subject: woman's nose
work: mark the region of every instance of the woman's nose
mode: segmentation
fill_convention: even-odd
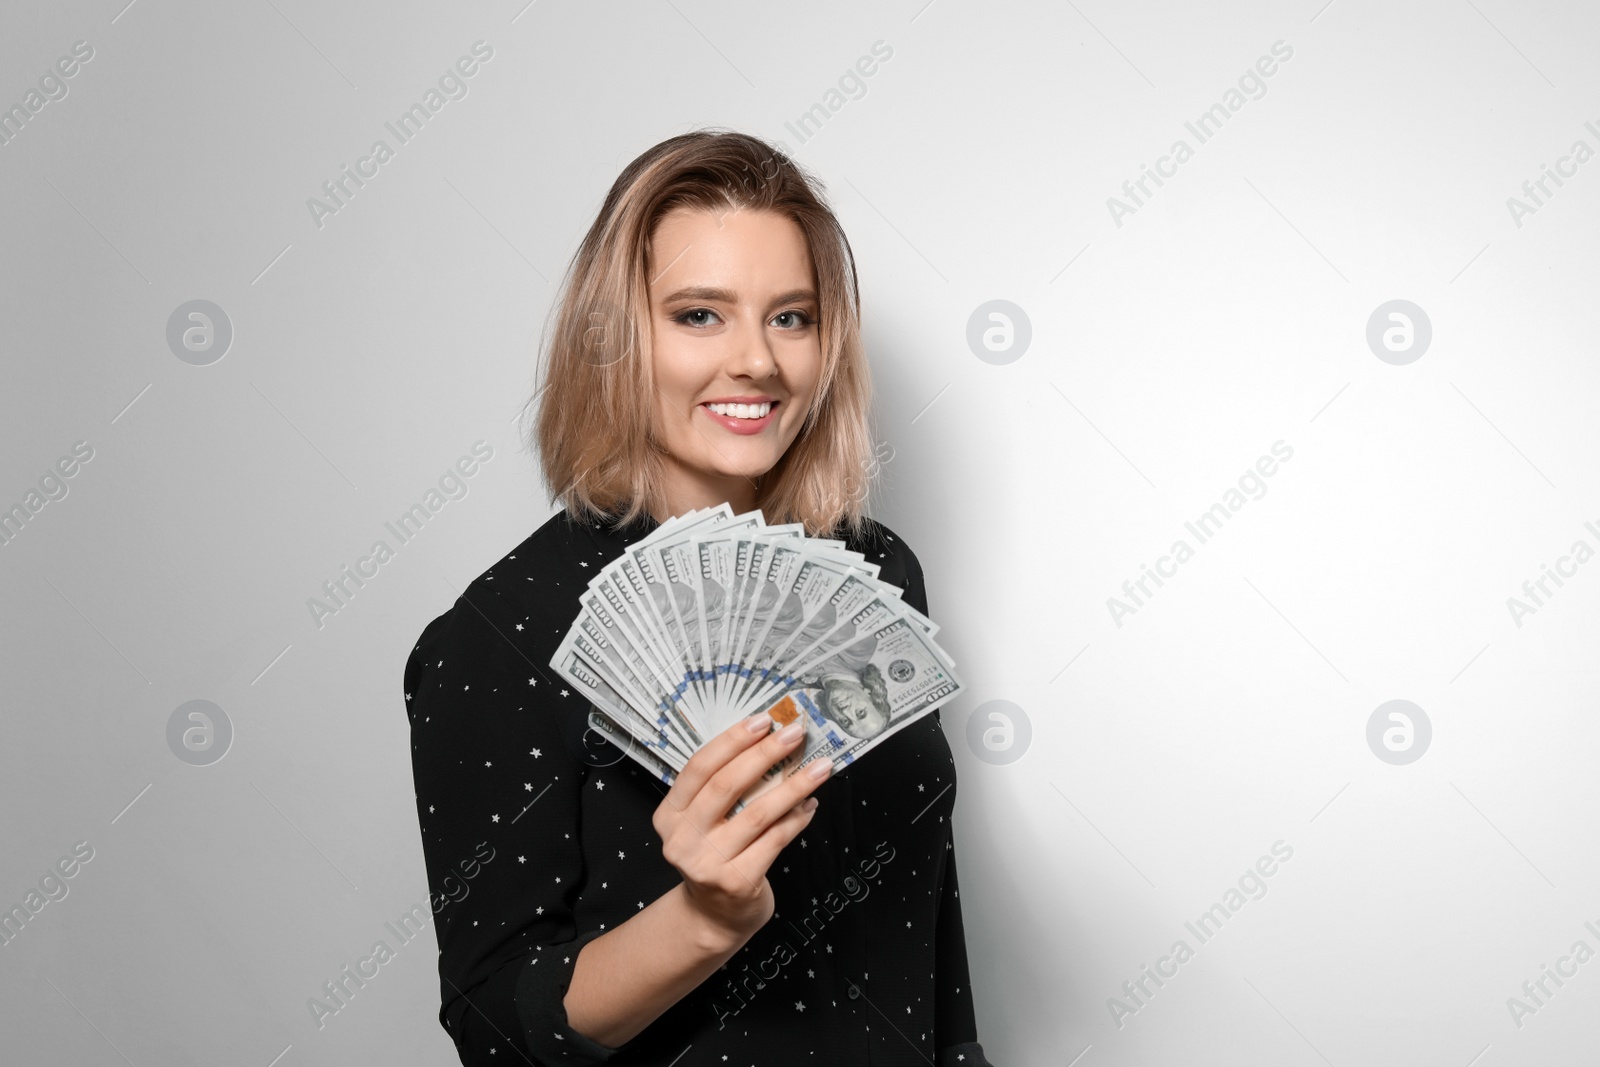
[[[746,315],[745,321],[753,324],[740,331],[734,343],[737,348],[730,360],[734,372],[759,380],[771,375],[777,365],[763,324]]]

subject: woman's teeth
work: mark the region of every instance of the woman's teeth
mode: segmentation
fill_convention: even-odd
[[[720,415],[746,419],[759,419],[770,413],[772,406],[772,402],[764,402],[759,404],[728,404],[716,403],[704,405],[711,411]]]

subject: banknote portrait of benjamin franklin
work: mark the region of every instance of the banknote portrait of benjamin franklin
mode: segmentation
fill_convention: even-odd
[[[881,671],[870,659],[877,646],[877,636],[869,636],[856,642],[808,670],[790,687],[812,690],[814,699],[822,713],[845,733],[863,741],[876,736],[889,726],[890,710],[886,684]]]

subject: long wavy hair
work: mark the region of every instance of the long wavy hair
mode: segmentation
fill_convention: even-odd
[[[715,212],[770,211],[791,219],[802,231],[812,259],[820,313],[821,377],[800,432],[776,465],[755,479],[758,505],[769,523],[800,522],[810,535],[861,534],[875,460],[869,423],[872,385],[860,334],[860,296],[852,250],[819,182],[771,144],[736,131],[704,129],[666,139],[635,158],[617,178],[568,268],[541,345],[540,386],[528,403],[539,405],[528,443],[537,450],[547,490],[576,519],[625,523],[665,510],[666,464],[654,395],[648,267],[651,237],[662,216],[681,206]]]

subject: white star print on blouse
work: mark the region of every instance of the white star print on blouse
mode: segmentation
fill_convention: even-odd
[[[541,683],[592,569],[602,568],[652,525],[629,532],[571,522],[559,514],[468,587],[454,608],[429,623],[407,663],[403,690],[410,725],[416,799],[439,950],[440,1020],[465,1064],[496,1062],[531,1062],[596,1067],[613,1053],[568,1025],[562,1002],[583,945],[628,921],[682,881],[665,859],[651,819],[667,788],[588,735],[584,693]],[[815,791],[821,804],[807,830],[767,871],[777,902],[776,915],[717,971],[629,1043],[638,1058],[667,1063],[692,1046],[689,1058],[765,1066],[990,1067],[976,1038],[949,817],[955,804],[954,763],[936,712],[904,729]],[[921,571],[913,555],[882,526],[870,523],[862,539],[840,538],[881,566],[882,579],[901,588],[907,603],[927,613]]]

